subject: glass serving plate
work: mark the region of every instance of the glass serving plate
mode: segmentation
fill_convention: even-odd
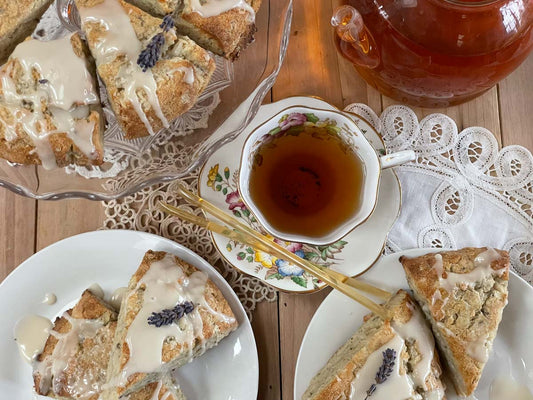
[[[134,193],[148,186],[184,177],[201,165],[217,148],[235,139],[256,114],[264,98],[274,83],[280,69],[287,48],[292,14],[292,0],[264,0],[256,17],[257,32],[254,40],[233,63],[217,56],[217,68],[208,87],[191,110],[174,121],[169,128],[149,137],[131,141],[125,140],[107,103],[103,88],[101,92],[107,122],[104,140],[106,151],[105,162],[103,166],[90,169],[74,166],[52,170],[46,170],[40,166],[30,165],[15,165],[0,158],[0,187],[6,187],[14,192],[34,199],[53,200],[68,198],[83,198],[95,200],[112,200]],[[71,0],[57,0],[44,16],[34,33],[34,37],[47,40],[62,36],[70,30],[77,30],[76,14],[72,9]],[[210,137],[239,106],[247,111],[239,114],[236,128],[214,138]]]

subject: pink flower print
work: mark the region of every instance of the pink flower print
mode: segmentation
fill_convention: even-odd
[[[295,253],[300,250],[302,250],[303,246],[301,243],[287,242],[276,238],[275,237],[274,242],[285,248],[289,251],[293,253]]]
[[[296,126],[304,124],[307,120],[307,118],[304,114],[300,113],[290,113],[287,118],[283,121],[279,125],[282,131],[286,130],[292,126]]]
[[[229,208],[230,210],[234,210],[236,208],[244,209],[245,205],[241,199],[238,191],[236,191],[229,193],[226,197],[226,203],[229,204]]]

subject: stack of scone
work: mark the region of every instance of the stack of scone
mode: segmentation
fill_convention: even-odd
[[[504,251],[487,248],[466,248],[461,250],[427,254],[416,258],[401,258],[409,285],[413,292],[415,301],[402,289],[384,305],[389,312],[390,320],[384,320],[372,314],[366,317],[364,323],[356,332],[331,358],[312,380],[303,396],[302,400],[331,400],[335,399],[356,400],[441,400],[446,398],[438,356],[435,350],[435,339],[447,372],[459,396],[469,396],[474,393],[490,353],[507,299],[507,287],[509,275],[509,255]]]
[[[40,164],[47,169],[70,164],[86,165],[100,165],[103,161],[103,120],[96,88],[95,69],[104,84],[110,104],[127,139],[133,139],[155,134],[193,106],[208,84],[215,69],[215,63],[210,51],[232,60],[253,39],[255,15],[261,0],[230,0],[221,2],[217,0],[130,0],[140,8],[121,0],[75,0],[81,19],[81,28],[91,53],[91,57],[77,34],[51,42],[29,40],[15,47],[28,33],[28,28],[32,29],[51,1],[26,0],[0,7],[0,64],[10,55],[8,61],[0,70],[0,157],[19,164]]]
[[[37,393],[58,399],[123,400],[184,400],[185,396],[171,376],[172,371],[202,354],[236,329],[238,324],[229,305],[220,291],[206,274],[173,255],[163,252],[148,251],[130,281],[118,313],[90,290],[86,290],[77,304],[56,321],[44,348],[34,363],[34,388]]]

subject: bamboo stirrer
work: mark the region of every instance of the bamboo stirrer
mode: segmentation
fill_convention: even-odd
[[[339,281],[357,289],[380,298],[387,300],[393,295],[389,292],[381,289],[369,284],[347,276],[338,272],[310,262],[288,251],[276,243],[265,239],[264,235],[254,230],[247,225],[236,219],[206,200],[188,190],[182,185],[178,183],[178,193],[190,202],[196,205],[208,213],[230,226],[248,234],[260,242],[268,242],[268,246],[275,248],[278,252],[282,252],[283,256],[279,256],[270,252],[269,253],[285,260],[290,261],[294,264],[305,270],[318,268],[326,272]]]
[[[281,258],[287,259],[286,253],[291,253],[284,249],[280,252],[273,248],[263,241],[254,238],[245,233],[230,229],[227,227],[216,223],[182,210],[176,208],[167,204],[161,203],[161,207],[167,212],[188,221],[229,238],[251,246],[255,248],[269,253]],[[387,310],[382,306],[376,303],[359,293],[352,287],[329,275],[327,271],[317,268],[310,268],[304,263],[301,267],[326,283],[359,303],[384,319],[388,318]]]

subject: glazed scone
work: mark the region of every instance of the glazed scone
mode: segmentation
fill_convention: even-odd
[[[441,353],[444,358],[458,395],[469,396],[475,391],[492,347],[508,296],[507,290],[509,274],[509,255],[505,251],[488,248],[465,248],[457,251],[446,251],[428,254],[414,258],[401,257],[400,260],[404,267],[408,283],[430,322]]]
[[[394,350],[396,355],[395,362],[391,375],[384,383],[377,385],[371,398],[375,400],[445,400],[444,387],[440,379],[441,369],[433,338],[429,327],[417,305],[404,290],[400,290],[384,305],[390,312],[392,320],[385,321],[379,317],[371,314],[365,318],[365,322],[347,342],[339,348],[326,364],[311,381],[307,390],[302,396],[302,400],[336,400],[340,399],[361,400],[366,399],[367,392],[375,381],[376,374],[383,361],[383,353],[388,349]]]
[[[201,46],[214,53],[232,60],[252,41],[256,30],[255,23],[255,16],[261,4],[261,0],[229,0],[225,1],[215,0],[131,0],[130,2],[155,15],[163,16],[169,13],[173,15],[178,32],[188,36]]]
[[[19,0],[15,1],[5,0],[0,3],[0,66],[4,63],[17,45],[32,33],[38,23],[40,18],[52,2],[52,0]]]
[[[37,358],[33,366],[34,387],[37,394],[44,395],[52,398],[66,400],[97,400],[106,381],[106,372],[116,327],[117,314],[111,307],[89,290],[86,290],[77,304],[71,309],[65,312],[62,317],[56,319],[53,329],[42,352]]]
[[[163,20],[151,16],[145,12],[121,0],[75,0],[82,22],[82,27],[97,65],[97,70],[107,90],[109,101],[126,138],[132,139],[155,134],[193,106],[207,85],[215,68],[215,63],[209,53],[184,36],[178,36],[171,26],[163,24]],[[152,57],[155,64],[145,70],[138,64],[139,56],[149,45],[154,46],[154,40],[159,40],[156,47],[161,46],[161,55]]]
[[[104,400],[114,400],[134,392],[152,382],[158,381],[164,373],[178,368],[217,344],[239,325],[226,299],[206,274],[173,255],[163,252],[147,251],[138,269],[131,279],[123,299],[118,320],[118,325],[108,370],[108,380],[113,389],[104,393]],[[192,306],[177,319],[171,319],[159,326],[149,321],[155,314],[168,313],[177,306],[184,308],[188,302]]]
[[[29,39],[18,45],[5,65],[0,68],[0,157],[19,164],[41,164],[46,170],[71,164],[86,165],[100,165],[103,161],[103,135],[104,125],[94,71],[91,67],[88,50],[78,34],[74,33],[59,39],[45,42]]]
[[[164,374],[158,381],[150,383],[138,390],[121,398],[121,400],[186,400],[185,396],[170,374]]]

